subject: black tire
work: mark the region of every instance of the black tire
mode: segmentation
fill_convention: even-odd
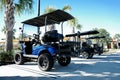
[[[98,55],[99,55],[103,54],[103,50],[99,50]]]
[[[71,60],[71,57],[69,56],[65,56],[63,57],[59,57],[58,59],[58,63],[62,66],[68,66],[66,65],[70,64]]]
[[[50,71],[52,68],[54,64],[54,61],[52,56],[48,53],[43,53],[45,54],[41,54],[38,58],[38,65],[41,70],[46,71]]]
[[[93,58],[94,54],[90,54],[89,57],[89,59]]]
[[[83,53],[82,51],[82,57],[86,59],[89,59],[90,55],[88,52],[84,51]]]
[[[24,63],[24,59],[23,54],[19,52],[20,53],[16,53],[14,57],[14,62],[19,65],[25,64]]]

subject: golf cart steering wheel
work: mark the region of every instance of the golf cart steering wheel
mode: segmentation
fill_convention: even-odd
[[[40,37],[36,34],[33,34],[34,39],[32,39],[32,45],[33,43],[36,47],[37,44],[39,44],[38,38]]]

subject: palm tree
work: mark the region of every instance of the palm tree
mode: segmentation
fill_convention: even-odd
[[[72,28],[72,33],[75,33],[75,28],[76,28],[80,30],[81,30],[82,26],[78,23],[78,19],[76,18],[73,19],[68,21],[68,23],[73,29]],[[75,41],[75,37],[74,36],[73,41]]]
[[[119,48],[120,46],[119,44],[120,40],[120,34],[115,34],[113,38],[116,39],[116,47]]]
[[[98,29],[96,28],[92,30],[98,30],[99,34],[96,34],[96,36],[105,36],[105,38],[98,39],[95,41],[100,42],[106,44],[109,49],[109,45],[111,44],[112,39],[110,35],[110,34],[106,29],[102,28]]]
[[[73,19],[68,21],[68,23],[71,24],[69,25],[73,27],[73,28],[72,32],[75,33],[75,27],[80,30],[81,30],[82,26],[78,23],[78,19],[76,18]]]
[[[67,11],[71,10],[71,6],[67,5],[65,5],[62,9],[62,10],[66,11],[69,10]]]
[[[49,13],[56,10],[56,8],[51,6],[47,6],[44,11],[44,14]],[[62,9],[62,10],[67,11],[67,10],[71,10],[71,6],[67,5],[65,5]]]
[[[51,6],[47,6],[45,10],[44,9],[44,14],[49,13],[56,10],[56,8]]]
[[[44,10],[44,14],[49,13],[56,10],[56,8],[51,6],[50,6],[46,7],[46,9]],[[65,5],[62,9],[62,10],[67,11],[67,10],[71,10],[71,6],[67,5]],[[49,28],[50,31],[55,29],[55,26],[54,25],[50,25]]]
[[[119,40],[120,42],[120,34],[115,34],[113,38]]]
[[[14,38],[10,37],[13,35],[13,29],[15,22],[14,14],[15,12],[19,14],[19,15],[24,12],[28,12],[26,11],[30,12],[31,8],[32,10],[33,0],[18,0],[18,1],[17,5],[15,2],[14,4],[14,0],[0,0],[0,8],[5,10],[4,16],[5,14],[4,20],[6,28],[5,27],[6,31],[6,38],[5,47],[5,51],[11,51],[13,48],[13,43],[12,39]]]

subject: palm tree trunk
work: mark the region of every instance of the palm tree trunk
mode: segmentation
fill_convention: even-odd
[[[75,31],[75,27],[74,26],[72,32],[74,35]],[[73,41],[76,41],[76,39],[77,38],[73,37]]]
[[[7,0],[7,2],[5,10],[5,20],[6,34],[6,38],[5,47],[5,51],[11,51],[13,48],[13,39],[12,41],[13,37],[13,33],[14,21],[14,9],[13,0]]]
[[[5,51],[12,51],[13,47],[13,32],[11,31],[7,31],[6,34],[6,38],[5,47]]]

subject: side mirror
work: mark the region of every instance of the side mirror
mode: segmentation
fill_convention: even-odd
[[[20,30],[23,28],[19,27],[19,31]]]
[[[20,29],[22,33],[23,31],[23,30],[20,26],[19,29],[19,31]]]

